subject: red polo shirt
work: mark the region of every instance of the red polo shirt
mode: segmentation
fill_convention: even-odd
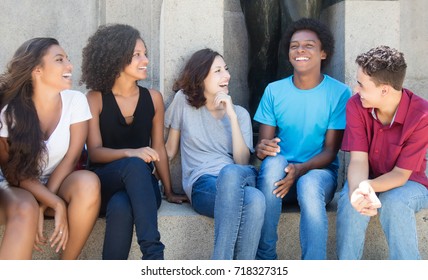
[[[371,108],[367,109],[363,107],[358,94],[356,94],[350,98],[347,104],[346,115],[346,127],[341,149],[344,151],[359,151],[368,153],[370,178],[375,178],[390,171],[396,166],[400,168],[413,171],[409,179],[422,184],[428,188],[428,179],[425,173],[427,160],[426,156],[428,145],[428,101],[414,94],[407,89],[403,89],[402,97],[393,121],[391,125],[383,125],[376,117]]]

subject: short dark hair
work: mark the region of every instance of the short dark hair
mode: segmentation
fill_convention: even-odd
[[[368,51],[357,56],[356,62],[362,69],[364,73],[370,76],[375,85],[386,84],[391,86],[397,90],[402,90],[404,80],[407,66],[403,54],[397,50],[383,45],[371,49]]]
[[[96,32],[88,39],[87,45],[83,48],[82,55],[82,74],[80,84],[86,83],[86,88],[106,93],[110,91],[114,84],[115,80],[123,69],[131,62],[137,39],[142,39],[138,30],[126,24],[101,25]]]
[[[195,52],[190,58],[184,67],[179,77],[175,82],[172,89],[176,92],[182,89],[184,93],[189,104],[194,107],[199,108],[205,105],[206,101],[204,94],[204,80],[208,75],[212,65],[217,56],[223,57],[219,53],[208,48],[206,48]]]
[[[318,20],[311,18],[301,18],[290,25],[287,29],[283,36],[282,40],[283,44],[282,47],[288,52],[290,46],[290,42],[293,35],[295,32],[303,30],[309,30],[316,33],[321,43],[321,48],[326,54],[326,58],[321,61],[321,69],[324,69],[329,63],[334,52],[334,45],[335,43],[334,38],[329,28],[325,24]]]

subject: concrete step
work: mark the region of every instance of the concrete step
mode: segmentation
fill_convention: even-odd
[[[164,200],[159,211],[159,228],[162,241],[165,245],[165,258],[171,260],[201,260],[210,259],[213,244],[214,226],[213,219],[197,214],[188,203],[182,205],[172,204]],[[279,259],[299,260],[301,254],[299,242],[299,228],[300,214],[297,206],[291,206],[283,211],[281,216],[278,230],[279,234],[278,251]],[[381,259],[386,259],[388,254],[387,244],[378,219],[374,217],[371,221],[368,230],[363,258],[368,260]],[[101,254],[105,225],[105,218],[99,218],[81,254],[80,259],[93,260],[101,259]],[[419,212],[416,216],[420,249],[422,258],[428,261],[428,239],[428,208]],[[328,207],[329,230],[328,251],[328,259],[336,259],[335,246],[336,197]],[[47,247],[45,253],[34,252],[33,259],[58,259],[58,255]],[[135,239],[128,259],[138,260],[142,257]],[[45,225],[47,234],[53,230],[54,220],[46,220]],[[2,238],[4,227],[0,227],[0,239]]]

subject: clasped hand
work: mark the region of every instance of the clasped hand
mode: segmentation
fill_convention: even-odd
[[[49,243],[52,248],[56,247],[55,250],[58,253],[60,249],[65,250],[68,240],[69,236],[67,215],[67,211],[64,203],[61,202],[53,209],[54,213],[55,227],[53,232],[49,238]],[[45,211],[49,208],[44,205],[40,205],[39,210],[38,230],[36,236],[34,247],[35,250],[42,252],[41,246],[46,244],[47,240],[43,233],[44,229],[43,228]]]
[[[281,198],[284,198],[294,184],[295,181],[300,177],[301,173],[300,164],[295,164],[289,163],[284,170],[284,178],[279,181],[275,183],[276,188],[273,192],[274,195]],[[281,140],[277,137],[271,139],[263,139],[257,144],[256,149],[256,155],[259,159],[263,160],[268,156],[275,156],[280,153],[280,147],[278,144]]]
[[[350,200],[351,204],[360,214],[368,216],[375,216],[377,213],[377,209],[381,207],[381,203],[375,192],[369,182],[369,180],[364,180],[359,184],[358,188],[354,190],[354,191],[351,195]]]

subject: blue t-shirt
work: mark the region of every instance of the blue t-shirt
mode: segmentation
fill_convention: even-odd
[[[281,139],[279,145],[281,150],[280,153],[286,157],[288,161],[300,163],[307,161],[321,152],[324,146],[325,137],[327,130],[331,129],[336,130],[341,130],[345,128],[346,122],[345,111],[346,113],[346,104],[351,95],[351,91],[348,86],[334,79],[325,74],[323,80],[317,87],[307,90],[302,90],[297,88],[293,83],[293,76],[271,83],[266,88],[255,115],[254,120],[266,125],[277,127],[278,131],[277,137]],[[337,157],[332,167],[338,168]]]

